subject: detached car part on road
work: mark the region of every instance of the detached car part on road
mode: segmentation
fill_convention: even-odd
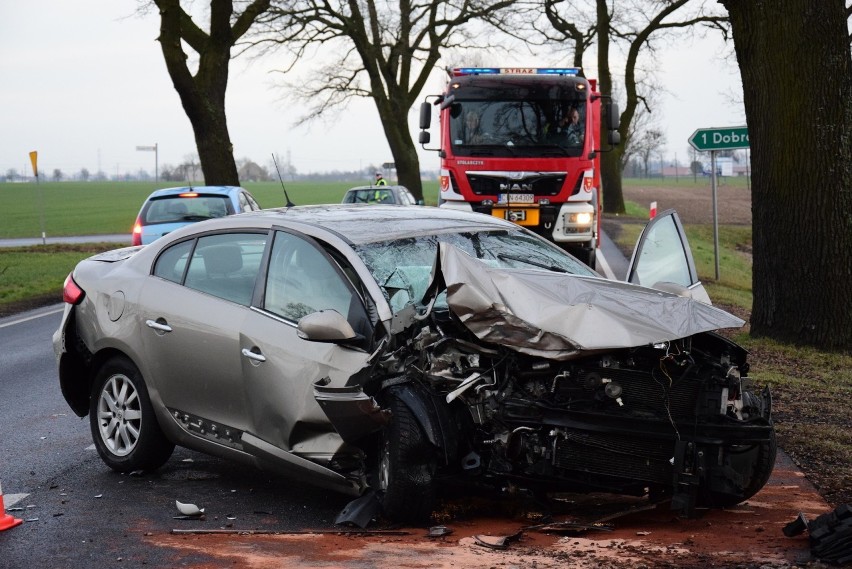
[[[515,224],[482,215],[419,207],[364,207],[337,205],[270,210],[213,220],[175,231],[152,245],[109,252],[81,262],[65,282],[65,315],[54,337],[62,393],[76,414],[89,417],[95,446],[105,463],[117,471],[155,469],[167,461],[175,444],[255,465],[356,496],[375,489],[387,518],[417,522],[429,517],[444,481],[459,481],[535,491],[603,491],[670,499],[677,509],[730,506],[754,495],[769,479],[776,449],[768,394],[749,391],[747,352],[712,330],[743,325],[742,320],[691,297],[704,297],[676,213],[664,212],[649,225],[633,257],[630,280],[655,284],[674,293],[603,279],[561,249]]]

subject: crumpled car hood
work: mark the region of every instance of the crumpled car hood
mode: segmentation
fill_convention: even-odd
[[[539,270],[507,269],[493,268],[447,243],[440,243],[436,274],[432,276],[431,290],[442,281],[446,288],[449,308],[473,334],[483,341],[505,346],[519,352],[556,360],[567,360],[591,351],[634,347],[673,340],[716,329],[742,327],[744,321],[722,310],[691,299],[627,283]]]

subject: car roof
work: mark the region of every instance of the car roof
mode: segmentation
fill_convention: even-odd
[[[242,188],[234,186],[183,186],[157,190],[151,193],[148,199],[175,196],[183,193],[192,192],[208,194],[213,194],[230,195],[235,192],[242,190]]]
[[[237,229],[249,227],[266,229],[275,226],[296,227],[300,225],[323,229],[345,239],[354,244],[361,244],[444,232],[501,230],[516,231],[521,230],[516,224],[484,214],[422,206],[380,205],[358,204],[326,204],[259,210],[201,222],[174,232],[172,236],[182,238],[194,232]]]
[[[363,186],[359,186],[351,188],[346,193],[353,192],[365,191],[382,190],[407,190],[406,186],[398,185],[367,185]]]

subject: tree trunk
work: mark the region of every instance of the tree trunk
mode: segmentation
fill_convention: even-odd
[[[392,154],[397,172],[399,183],[409,189],[417,200],[423,200],[423,192],[419,161],[415,145],[408,127],[407,110],[390,109],[390,105],[382,105],[377,101],[377,106],[387,141]]]
[[[240,185],[225,113],[225,95],[227,86],[230,49],[238,35],[229,27],[233,3],[226,1],[211,2],[211,30],[209,36],[198,29],[182,9],[178,0],[155,0],[160,10],[161,23],[159,40],[168,72],[192,126],[204,180],[206,185]],[[199,54],[199,69],[193,77],[187,66],[187,56],[183,49],[182,41],[189,43]]]
[[[621,156],[623,147],[619,146],[608,152],[601,153],[601,177],[603,189],[603,209],[605,213],[620,214],[625,212],[622,182]]]
[[[852,295],[848,294],[852,276],[852,78],[844,0],[720,0],[730,13],[736,52],[742,76],[753,167],[752,201],[753,215],[753,306],[750,333],[783,341],[836,349],[852,349]]]
[[[616,147],[610,151],[601,153],[601,175],[603,212],[608,213],[623,213],[625,209],[622,186],[621,157],[623,147]],[[611,27],[610,25],[611,15],[609,14],[607,0],[597,0],[598,74],[598,83],[601,94],[608,97],[612,97],[612,77],[609,60],[609,51]],[[602,124],[606,124],[606,118],[602,114]],[[621,140],[626,140],[623,132]],[[599,146],[605,147],[603,140]],[[625,124],[621,130],[626,130]]]

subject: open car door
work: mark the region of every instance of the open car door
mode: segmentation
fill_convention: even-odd
[[[681,222],[675,209],[668,209],[659,214],[647,224],[636,244],[627,272],[628,282],[692,298],[707,304],[712,304],[708,294],[699,280],[689,245]]]

